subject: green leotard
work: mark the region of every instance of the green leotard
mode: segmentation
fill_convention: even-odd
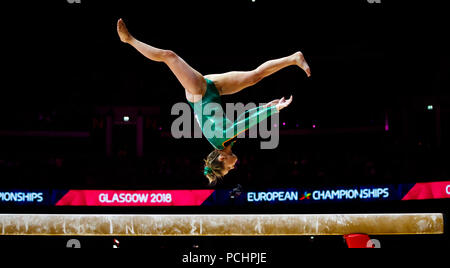
[[[278,111],[275,106],[267,107],[262,106],[248,110],[240,115],[234,123],[227,118],[223,110],[219,92],[213,82],[209,79],[205,79],[207,83],[207,88],[202,100],[195,103],[189,102],[194,111],[195,116],[204,135],[215,149],[223,150],[226,146],[234,144],[238,135],[259,123]]]

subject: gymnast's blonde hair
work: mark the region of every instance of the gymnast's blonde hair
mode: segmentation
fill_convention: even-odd
[[[205,164],[204,169],[204,174],[207,178],[209,181],[209,185],[211,186],[215,185],[218,181],[219,180],[223,178],[224,163],[218,159],[221,153],[220,150],[216,149],[208,155],[206,159],[204,160]]]

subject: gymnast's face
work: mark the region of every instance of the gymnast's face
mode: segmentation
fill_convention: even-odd
[[[235,165],[238,159],[236,155],[230,152],[231,153],[226,153],[222,152],[218,159],[224,163],[224,168],[222,174],[224,176],[228,174],[228,172],[235,168]]]

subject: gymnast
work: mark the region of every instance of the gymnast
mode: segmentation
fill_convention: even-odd
[[[173,51],[156,48],[138,40],[130,34],[123,20],[119,19],[117,23],[117,31],[121,41],[132,46],[143,55],[153,61],[165,63],[170,69],[184,88],[187,101],[191,106],[204,135],[215,149],[207,157],[205,161],[204,174],[209,181],[210,185],[214,185],[234,168],[238,158],[231,150],[238,136],[242,131],[238,132],[237,129],[245,131],[291,104],[292,94],[289,99],[282,98],[274,100],[262,106],[247,111],[239,116],[233,124],[224,114],[221,105],[221,96],[233,94],[256,84],[264,78],[288,66],[296,65],[305,71],[308,77],[312,74],[302,53],[298,52],[283,58],[268,61],[251,71],[235,71],[219,74],[203,75],[194,69]],[[212,104],[214,113],[205,113],[204,109],[208,104]],[[214,122],[214,127],[204,128],[206,121]],[[210,129],[214,129],[214,134],[219,130],[224,135],[211,135]],[[220,118],[213,116],[217,114],[222,114]]]

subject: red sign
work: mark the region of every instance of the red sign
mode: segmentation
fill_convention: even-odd
[[[444,182],[436,182],[422,183],[418,183],[404,196],[402,200],[418,200],[433,199],[437,199],[450,198],[450,181],[446,181]]]
[[[56,203],[56,206],[200,206],[215,190],[174,190],[142,191],[136,190],[131,191],[111,190],[71,190]]]

